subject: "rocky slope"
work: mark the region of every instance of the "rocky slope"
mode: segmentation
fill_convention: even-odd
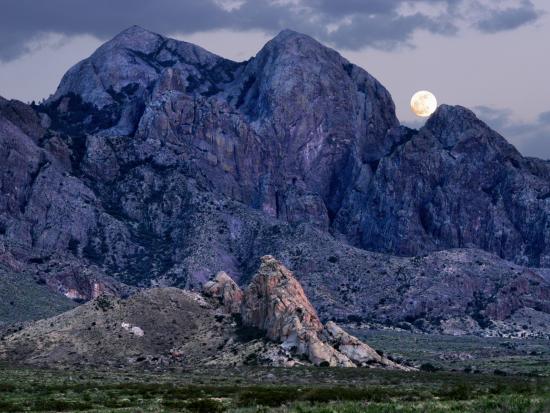
[[[549,265],[548,244],[550,233],[548,193],[550,189],[550,171],[548,162],[524,157],[502,137],[490,129],[471,112],[463,107],[442,105],[419,132],[414,132],[408,142],[396,148],[394,152],[380,160],[373,178],[363,190],[369,195],[363,198],[365,204],[359,209],[353,204],[349,206],[339,228],[363,247],[406,255],[422,254],[428,251],[459,247],[480,248],[520,264],[545,267]],[[358,222],[357,227],[349,224],[353,222]]]
[[[106,290],[122,296],[134,287],[175,286],[197,289],[219,271],[225,271],[241,286],[251,279],[260,255],[273,254],[295,272],[323,320],[334,318],[417,325],[425,329],[448,331],[445,319],[461,331],[476,331],[528,311],[534,328],[540,316],[548,314],[549,281],[541,267],[548,266],[549,163],[524,157],[465,108],[442,105],[419,132],[399,126],[390,94],[371,75],[309,37],[290,31],[281,32],[251,60],[236,64],[197,47],[133,27],[115,37],[66,73],[55,95],[37,107],[0,99],[0,218],[1,259],[12,261],[65,296],[85,301]]]
[[[143,364],[160,366],[177,365],[192,367],[199,365],[231,365],[254,364],[289,366],[309,364],[348,367],[362,366],[410,370],[410,368],[390,360],[341,329],[333,321],[323,326],[298,282],[289,271],[271,256],[262,257],[262,265],[243,295],[238,286],[224,273],[218,274],[205,288],[204,295],[174,288],[158,288],[146,290],[126,299],[118,299],[109,295],[102,295],[85,305],[51,318],[34,322],[22,330],[2,335],[0,342],[0,361],[51,366],[79,365],[114,366]]]
[[[347,333],[332,321],[323,326],[314,309],[307,298],[299,282],[294,278],[293,274],[272,256],[263,256],[260,268],[245,291],[241,307],[242,325],[258,328],[263,331],[268,339],[282,343],[281,346],[294,354],[302,355],[316,365],[350,367],[374,365],[393,368],[405,368],[382,356],[356,338]]]

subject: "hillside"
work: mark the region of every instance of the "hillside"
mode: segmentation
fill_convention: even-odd
[[[56,316],[31,323],[24,328],[2,334],[0,342],[0,360],[13,364],[25,364],[56,367],[64,366],[111,367],[135,366],[156,367],[183,366],[189,368],[213,365],[220,367],[251,365],[282,366],[288,367],[309,365],[339,367],[372,367],[403,370],[413,370],[379,353],[332,322],[323,325],[300,285],[291,272],[271,256],[264,256],[257,272],[246,289],[242,291],[227,274],[221,273],[205,286],[204,295],[175,288],[152,288],[122,300],[105,294],[81,306]]]

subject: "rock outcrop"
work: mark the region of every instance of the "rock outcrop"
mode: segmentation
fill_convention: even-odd
[[[297,344],[296,334],[301,331],[319,333],[323,328],[315,310],[307,298],[300,284],[294,277],[291,272],[273,257],[268,255],[261,258],[261,266],[245,290],[241,311],[242,319],[245,325],[256,327],[266,332],[266,336],[272,340],[280,341],[289,345]]]
[[[231,279],[227,273],[220,270],[212,280],[204,284],[203,289],[203,293],[208,297],[212,297],[218,300],[222,305],[227,313],[232,314],[236,314],[240,313],[242,301],[243,301],[243,293],[237,284]]]
[[[382,365],[390,368],[405,369],[409,369],[392,361],[380,354],[375,350],[357,338],[346,332],[333,321],[329,321],[325,326],[323,333],[323,337],[330,345],[352,361],[356,366]]]
[[[245,291],[241,311],[243,325],[257,328],[265,332],[267,338],[280,343],[283,348],[292,354],[305,357],[315,365],[337,366],[342,367],[373,366],[403,369],[407,369],[383,357],[367,345],[344,331],[333,322],[323,326],[315,310],[307,298],[300,284],[294,277],[292,273],[272,256],[264,256],[261,260],[261,266]]]

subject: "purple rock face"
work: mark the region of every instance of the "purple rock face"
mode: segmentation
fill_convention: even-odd
[[[380,161],[372,179],[363,189],[368,194],[363,205],[354,204],[347,206],[347,212],[360,214],[359,225],[352,226],[347,218],[337,220],[344,232],[352,234],[358,245],[365,248],[405,255],[413,255],[441,249],[471,247],[480,248],[521,264],[535,266],[546,266],[550,265],[549,228],[550,205],[546,199],[550,189],[550,171],[548,163],[540,160],[524,158],[498,134],[490,129],[465,108],[442,105],[420,131],[412,133],[409,140]]]
[[[547,162],[524,157],[465,108],[442,105],[419,132],[399,125],[390,94],[377,80],[333,51],[305,35],[283,30],[251,60],[237,64],[196,47],[133,26],[99,48],[94,54],[68,71],[55,94],[45,104],[33,107],[0,98],[0,239],[10,258],[38,274],[48,270],[48,283],[62,291],[84,285],[81,295],[90,298],[89,285],[65,268],[87,268],[110,289],[120,291],[120,282],[135,286],[168,285],[195,288],[223,269],[241,284],[253,273],[259,254],[274,254],[301,277],[313,281],[303,286],[324,317],[358,315],[393,322],[407,317],[401,310],[440,318],[448,303],[431,302],[439,311],[418,311],[417,304],[405,307],[400,302],[386,314],[369,306],[349,305],[374,282],[369,272],[373,265],[401,259],[367,250],[402,256],[415,256],[458,247],[463,253],[445,255],[456,276],[491,295],[500,288],[497,279],[465,268],[464,256],[476,257],[480,249],[498,255],[490,259],[491,275],[514,263],[534,267],[550,266],[549,222],[550,167]],[[543,278],[534,290],[526,280],[521,293],[535,299],[511,302],[511,294],[502,294],[502,308],[538,307],[536,311],[546,311],[548,280]],[[407,278],[378,274],[399,289],[421,282],[432,261],[403,258]],[[473,293],[462,298],[458,313],[467,314],[475,297]],[[490,299],[476,301],[476,312],[488,310]],[[341,297],[335,282],[355,286]],[[434,286],[448,285],[448,279],[433,277]]]
[[[271,215],[291,222],[308,221],[327,229],[364,163],[378,159],[394,144],[392,135],[386,139],[387,131],[398,124],[390,94],[367,73],[309,37],[285,30],[266,45],[255,58],[240,64],[225,60],[187,43],[165,39],[135,26],[122,33],[96,51],[90,58],[78,64],[65,75],[57,92],[50,100],[49,108],[54,110],[53,117],[59,117],[60,110],[71,113],[71,104],[84,113],[96,109],[95,117],[82,119],[84,129],[101,135],[103,139],[123,135],[145,140],[146,144],[135,144],[135,156],[144,159],[152,154],[163,163],[181,161],[182,152],[206,175],[210,187]],[[185,150],[175,153],[172,145],[185,146]]]

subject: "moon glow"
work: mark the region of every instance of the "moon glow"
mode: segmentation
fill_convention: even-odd
[[[410,103],[413,113],[420,117],[427,117],[434,113],[437,108],[437,101],[435,97],[431,92],[427,91],[417,91],[413,96]]]

